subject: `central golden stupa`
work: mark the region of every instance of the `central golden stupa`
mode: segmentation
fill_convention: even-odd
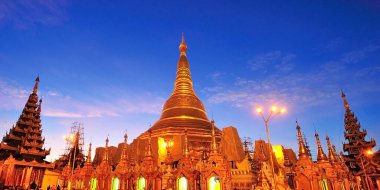
[[[201,132],[206,132],[208,137],[211,130],[211,122],[208,120],[206,112],[203,104],[197,96],[193,88],[193,84],[190,71],[189,64],[186,56],[187,46],[182,36],[182,41],[179,47],[180,55],[173,92],[169,99],[165,102],[160,119],[149,129],[152,133],[161,134],[161,132],[168,133],[174,133],[181,132],[181,134],[186,127],[190,133]]]
[[[201,156],[201,152],[208,148],[211,142],[211,134],[213,122],[208,119],[205,107],[194,91],[189,64],[186,54],[187,46],[182,35],[182,41],[179,47],[180,57],[177,65],[177,69],[173,92],[169,98],[164,104],[160,119],[153,124],[148,130],[140,135],[131,145],[141,150],[144,145],[143,141],[147,141],[149,134],[152,138],[152,149],[158,149],[157,154],[160,154],[160,144],[163,142],[172,141],[174,145],[171,153],[174,159],[178,159],[183,155],[182,153],[184,146],[184,140],[183,136],[185,131],[187,132],[189,143],[195,157]],[[217,143],[220,141],[221,131],[215,127]],[[144,149],[140,152],[142,153],[136,152],[138,158],[143,156]],[[160,155],[156,155],[154,159],[159,159]]]

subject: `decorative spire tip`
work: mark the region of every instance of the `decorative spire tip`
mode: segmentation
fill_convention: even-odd
[[[185,44],[184,33],[182,33],[182,39],[181,43],[179,47],[179,49],[181,53],[181,55],[186,55],[187,47],[186,42]]]

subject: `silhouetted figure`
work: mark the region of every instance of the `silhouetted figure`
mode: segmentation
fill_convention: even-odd
[[[47,190],[50,190],[51,189],[50,184],[47,188]]]
[[[33,181],[30,185],[30,189],[34,189],[35,190],[37,187],[36,183]]]
[[[58,185],[57,188],[57,190],[61,190],[60,187],[60,185]]]

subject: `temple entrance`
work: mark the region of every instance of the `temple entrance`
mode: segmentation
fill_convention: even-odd
[[[215,176],[214,176],[210,178],[209,177],[208,184],[208,189],[213,190],[221,190],[220,178]]]
[[[140,190],[145,190],[146,185],[146,181],[145,178],[141,177],[138,179],[138,185],[137,189]]]
[[[112,178],[112,183],[111,190],[119,190],[120,183],[119,179],[115,177],[116,178]]]
[[[188,188],[188,180],[184,177],[182,177],[178,179],[178,190],[187,190]]]
[[[92,178],[91,181],[91,190],[96,190],[97,186],[97,179],[96,178]]]

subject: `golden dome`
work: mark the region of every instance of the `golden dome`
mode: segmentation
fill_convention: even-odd
[[[194,127],[198,128],[203,129],[211,130],[211,124],[207,117],[205,109],[203,104],[196,95],[194,90],[190,72],[189,65],[186,55],[187,46],[185,42],[183,35],[182,37],[182,41],[179,47],[180,53],[180,57],[177,66],[177,70],[175,82],[173,91],[169,99],[165,102],[160,119],[154,124],[150,130],[160,129],[170,127],[170,128],[183,127],[191,128]]]

